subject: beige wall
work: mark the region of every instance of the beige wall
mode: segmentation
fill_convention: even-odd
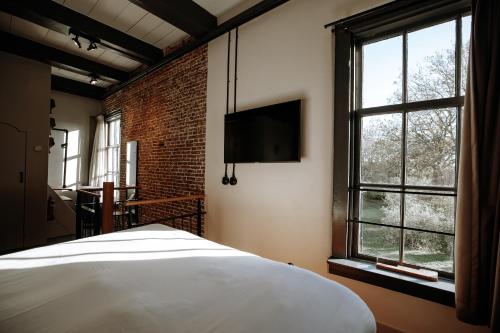
[[[332,91],[333,87],[332,64],[332,37],[330,31],[323,28],[325,23],[365,10],[385,2],[381,0],[350,1],[346,0],[293,0],[241,27],[238,60],[238,110],[299,98],[303,98],[302,159],[301,163],[257,164],[237,164],[238,186],[223,186],[220,181],[224,171],[223,147],[227,37],[223,36],[209,44],[208,73],[206,170],[206,188],[208,208],[207,238],[279,261],[290,262],[328,277],[348,286],[362,297],[373,311],[378,321],[388,326],[411,332],[466,332],[485,331],[455,321],[454,309],[355,281],[334,276],[327,273],[326,260],[331,254],[332,165]]]
[[[27,132],[25,210],[25,246],[29,247],[45,243],[46,226],[48,142],[49,130],[50,75],[50,67],[44,64],[9,54],[0,52],[0,120],[11,124],[22,130]],[[1,163],[6,163],[9,158],[4,156]],[[40,151],[35,151],[35,146],[39,146]]]
[[[56,91],[51,91],[51,97],[56,101],[56,108],[54,108],[52,116],[56,121],[56,128],[67,129],[70,133],[69,152],[74,152],[73,156],[68,156],[67,185],[75,183],[87,185],[91,147],[90,143],[92,143],[95,123],[91,122],[91,117],[94,117],[102,112],[102,105],[101,101]],[[63,167],[62,163],[63,159],[62,149],[54,149],[54,153],[51,153],[49,157],[49,166],[48,183],[52,186],[61,186]],[[58,138],[62,138],[60,132]]]

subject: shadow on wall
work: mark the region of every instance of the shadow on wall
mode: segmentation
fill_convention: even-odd
[[[82,184],[81,176],[82,160],[80,143],[80,130],[73,130],[68,133],[67,162],[66,160],[66,179],[64,179],[64,132],[54,132],[53,136],[55,140],[55,145],[51,148],[49,156],[49,175],[48,184],[55,188],[62,188],[65,183],[67,188],[76,189],[77,186]]]
[[[67,187],[75,189],[77,185],[80,185],[81,164],[80,143],[80,130],[75,130],[68,133],[68,143],[67,166],[67,172],[66,179]]]

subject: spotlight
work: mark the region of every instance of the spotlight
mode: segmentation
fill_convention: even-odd
[[[75,36],[71,38],[71,39],[75,45],[76,46],[79,48],[81,48],[81,44],[79,40],[79,36],[75,34]]]
[[[94,74],[91,74],[90,77],[90,84],[93,85],[97,85],[98,81],[98,77]]]
[[[91,51],[98,48],[97,47],[97,46],[95,42],[91,41],[89,41],[89,45],[87,49],[87,51]]]

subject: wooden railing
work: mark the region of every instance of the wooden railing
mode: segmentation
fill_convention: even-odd
[[[114,190],[118,190],[120,191],[132,189],[139,189],[142,187],[138,186],[125,186],[123,187],[114,187]],[[82,191],[85,191],[90,192],[103,191],[103,188],[93,187],[89,187]],[[108,182],[104,182],[103,185],[106,183]],[[115,184],[111,182],[111,184],[112,184],[114,185]],[[81,191],[80,189],[79,191]]]
[[[192,195],[180,197],[176,197],[164,198],[146,200],[142,200],[126,202],[125,206],[139,206],[155,204],[182,201],[205,199],[205,195],[201,194],[197,194],[199,195]]]
[[[86,190],[77,190],[77,193],[85,194],[86,195],[96,197],[100,197],[101,195],[97,193],[94,192],[98,191],[103,189],[93,189],[92,191]]]
[[[158,223],[158,220],[147,222],[132,224],[122,221],[127,214],[127,209],[134,211],[134,214],[138,214],[138,208],[142,209],[149,206],[165,204],[186,201],[192,201],[196,200],[196,212],[192,212],[175,216],[166,216],[160,219],[163,223],[170,220],[175,227],[175,219],[181,219],[181,228],[184,228],[184,219],[192,219],[196,216],[196,234],[202,236],[202,217],[205,213],[202,206],[205,195],[201,194],[191,195],[179,197],[173,197],[143,200],[115,201],[114,194],[116,190],[123,191],[139,188],[134,186],[118,187],[115,188],[113,182],[104,182],[102,188],[87,188],[83,190],[77,190],[77,207],[76,238],[86,237],[102,233],[106,233],[152,223]],[[193,232],[195,220],[191,220],[192,224],[187,231]],[[102,201],[101,195],[97,192],[102,192]],[[86,214],[89,212],[94,214],[92,215]]]

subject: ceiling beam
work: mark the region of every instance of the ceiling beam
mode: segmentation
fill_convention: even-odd
[[[53,1],[47,0],[0,0],[0,10],[27,20],[52,30],[68,35],[71,30],[85,36],[89,36],[103,48],[112,50],[125,57],[147,64],[152,64],[162,58],[163,54],[162,50],[145,42],[104,24],[98,21],[70,9]]]
[[[84,76],[87,76],[89,81],[90,81],[90,72],[73,67],[58,63],[53,63],[51,64],[53,68],[56,68],[69,72]],[[107,77],[101,76],[99,76],[97,80],[105,82],[112,84],[116,84],[120,82]]]
[[[90,98],[97,99],[101,99],[105,92],[105,88],[95,86],[81,82],[69,79],[55,75],[51,75],[51,89],[63,92]]]
[[[100,63],[72,54],[26,39],[4,32],[0,32],[0,50],[35,60],[51,64],[55,63],[69,66],[102,76],[114,79],[118,81],[126,81],[129,77],[128,73]]]
[[[192,36],[199,38],[206,34],[217,26],[217,18],[192,0],[128,0],[131,2],[151,13],[159,17]]]
[[[289,1],[290,0],[264,0],[226,21],[201,38],[193,41],[165,56],[161,61],[139,73],[128,80],[112,87],[105,92],[105,97],[107,97],[149,74],[158,70],[167,64],[198,48],[203,45],[207,44],[211,41],[232,30],[252,20]]]

